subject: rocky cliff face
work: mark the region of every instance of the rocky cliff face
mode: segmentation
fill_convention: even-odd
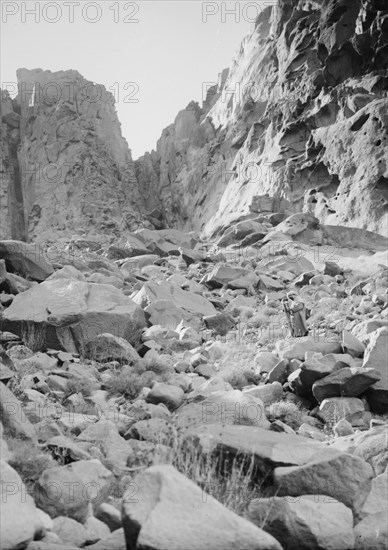
[[[3,237],[39,239],[47,240],[56,235],[120,235],[127,229],[137,228],[141,219],[141,206],[131,153],[121,131],[115,110],[113,96],[100,86],[86,80],[76,71],[57,72],[20,69],[18,73],[19,93],[13,102],[5,93],[2,97],[2,146],[3,150],[2,211],[7,211],[1,229]]]
[[[189,228],[201,229],[209,235],[248,211],[257,196],[266,194],[279,200],[287,213],[306,211],[318,217],[322,222],[360,227],[384,233],[388,226],[388,92],[388,9],[385,2],[378,0],[280,0],[272,13],[269,7],[259,17],[253,31],[244,41],[227,77],[213,93],[212,101],[206,100],[202,108],[192,104],[179,113],[173,124],[164,131],[155,152],[135,162],[140,188],[157,181],[158,207],[167,223]]]
[[[202,106],[192,101],[163,132],[155,150],[133,162],[129,148],[122,136],[112,97],[105,89],[86,80],[75,71],[53,73],[40,70],[18,70],[19,94],[13,102],[6,93],[2,99],[2,179],[0,193],[2,217],[1,235],[21,239],[48,239],[55,235],[109,235],[114,238],[140,226],[160,228],[171,227],[202,231],[205,236],[212,236],[233,221],[265,211],[309,212],[326,224],[359,227],[382,233],[388,230],[388,11],[385,0],[280,0],[274,9],[266,8],[257,20],[254,29],[243,41],[232,66],[220,74],[218,83],[210,88]]]

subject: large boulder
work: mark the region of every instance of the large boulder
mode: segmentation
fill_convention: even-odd
[[[382,327],[371,334],[369,343],[365,351],[363,365],[364,368],[372,368],[381,374],[381,379],[371,386],[367,393],[367,397],[373,410],[380,413],[384,413],[388,411],[388,327]]]
[[[344,453],[352,454],[361,458],[372,466],[376,476],[385,472],[388,467],[388,425],[376,427],[364,432],[359,432],[352,435],[336,438],[330,442],[330,446],[335,449]]]
[[[341,341],[326,341],[322,335],[322,339],[314,338],[306,336],[288,342],[281,341],[277,344],[279,356],[285,359],[298,359],[302,361],[305,359],[305,352],[314,352],[321,353],[324,355],[342,353]]]
[[[134,302],[143,308],[159,300],[164,300],[169,302],[174,306],[182,309],[199,316],[214,315],[216,310],[209,300],[198,294],[183,290],[178,286],[174,284],[166,282],[157,283],[155,282],[148,282],[139,290],[133,298]]]
[[[353,518],[351,510],[341,503],[324,495],[303,495],[295,500],[285,497],[279,497],[255,499],[249,505],[248,517],[254,524],[260,527],[277,539],[285,550],[350,550],[354,547]]]
[[[27,489],[16,471],[1,459],[0,464],[0,504],[1,522],[0,545],[3,550],[16,550],[20,548],[25,548],[43,528],[42,521],[31,495],[27,494]]]
[[[122,517],[127,549],[144,548],[179,550],[185,549],[196,550],[281,550],[281,546],[273,537],[226,508],[214,498],[171,466],[166,465],[151,467],[135,479],[136,495],[132,488],[125,494],[123,500]]]
[[[44,281],[48,277],[54,272],[52,265],[46,260],[43,247],[40,243],[30,244],[21,241],[11,240],[0,241],[0,259],[5,259],[6,267],[9,273],[17,273],[27,278],[40,282]]]
[[[356,397],[363,393],[368,388],[380,379],[380,374],[377,369],[357,367],[351,368],[343,368],[315,382],[312,387],[312,391],[315,398],[320,404],[325,398],[338,397]]]
[[[314,495],[327,495],[341,502],[353,510],[354,514],[358,516],[371,489],[372,479],[374,474],[372,467],[361,459],[352,455],[338,452],[330,448],[318,451],[315,455],[309,457],[308,462],[299,466],[281,467],[275,469],[274,474],[275,487],[280,495],[284,495],[296,497],[307,494]]]
[[[242,392],[238,390],[225,391],[224,390],[214,391],[207,397],[202,400],[187,404],[177,412],[176,421],[178,427],[185,429],[197,426],[204,426],[212,424],[217,424],[221,426],[229,425],[254,426],[268,429],[270,424],[266,417],[264,405],[260,398]]]
[[[133,301],[112,285],[96,284],[66,279],[58,279],[44,282],[15,297],[10,307],[4,312],[3,319],[4,329],[20,335],[27,329],[34,332],[46,347],[78,353],[83,351],[83,346],[100,334],[109,333],[127,340],[135,345],[139,342],[142,329],[146,326],[145,313]]]
[[[222,456],[227,452],[231,456],[245,457],[249,460],[253,459],[256,471],[263,475],[271,474],[275,467],[280,466],[302,465],[306,463],[317,453],[321,452],[325,447],[323,443],[292,434],[278,433],[257,427],[236,425],[223,425],[211,424],[195,427],[188,430],[186,436],[205,453],[213,453]]]
[[[142,361],[139,355],[132,345],[126,340],[108,333],[97,335],[94,339],[87,342],[85,349],[87,356],[99,362],[117,361],[121,363],[128,363],[130,364]]]

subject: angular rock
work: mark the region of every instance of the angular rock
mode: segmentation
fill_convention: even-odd
[[[308,495],[303,495],[296,499],[292,499],[285,497],[279,497],[255,499],[249,504],[248,515],[249,519],[256,525],[262,528],[280,542],[284,550],[334,550],[348,550],[354,548],[353,517],[351,510],[338,501],[323,495],[316,496]]]
[[[170,410],[174,410],[178,408],[183,402],[184,398],[184,391],[179,387],[163,383],[156,383],[153,387],[147,396],[147,401],[154,404],[158,404],[161,403],[167,406]]]
[[[28,325],[31,331],[43,339],[43,344],[52,349],[60,349],[75,353],[82,351],[82,346],[102,333],[110,333],[118,337],[122,337],[133,344],[139,342],[141,331],[146,325],[144,313],[132,300],[122,294],[120,290],[110,285],[103,285],[63,279],[59,279],[44,282],[17,296],[11,305],[4,313],[4,326],[13,332],[21,334],[23,326]]]
[[[284,467],[276,468],[274,472],[274,483],[279,495],[298,496],[307,494],[314,495],[326,495],[331,497],[351,508],[357,518],[359,515],[372,486],[373,470],[370,465],[359,458],[349,454],[340,453],[330,448],[326,448],[309,457],[308,462],[300,466]]]
[[[388,542],[388,528],[386,518],[386,512],[383,511],[372,515],[368,515],[356,525],[354,529],[355,541],[355,550],[386,550]]]
[[[215,334],[223,336],[230,330],[234,328],[236,323],[232,316],[226,313],[217,313],[217,314],[209,316],[204,317],[203,320],[205,324],[206,328],[213,330]]]
[[[362,357],[365,351],[365,347],[363,343],[358,340],[353,334],[349,332],[344,330],[342,334],[342,345],[344,353],[348,353],[354,357]]]
[[[360,367],[344,368],[327,376],[315,382],[312,387],[312,392],[319,404],[325,399],[333,397],[357,397],[380,379],[380,373],[376,369]]]
[[[53,518],[61,516],[70,517],[81,523],[85,521],[88,514],[89,500],[85,488],[85,484],[83,479],[70,470],[68,466],[59,466],[45,470],[35,485],[34,496],[37,506],[47,513]]]
[[[37,440],[37,437],[33,426],[27,418],[22,404],[6,385],[0,382],[0,406],[1,420],[5,428],[10,431],[13,435],[33,442]]]
[[[213,271],[206,276],[203,281],[205,284],[211,288],[220,288],[225,285],[237,279],[242,276],[249,274],[249,270],[232,266],[223,265],[219,265],[213,269]]]
[[[365,351],[363,364],[363,368],[370,368],[375,369],[379,372],[381,376],[380,380],[370,387],[366,395],[372,409],[377,412],[384,413],[388,411],[388,327],[383,327],[371,334],[369,343]]]
[[[249,462],[253,457],[255,472],[259,472],[259,476],[271,474],[275,467],[289,465],[301,465],[306,463],[317,453],[326,449],[323,443],[295,435],[275,432],[252,426],[227,425],[221,426],[214,424],[195,427],[187,432],[187,437],[205,453],[214,453],[220,456],[226,455],[232,457],[238,456],[245,457]]]
[[[79,547],[83,547],[88,539],[86,530],[84,526],[80,523],[69,517],[60,516],[53,519],[53,532],[58,535],[61,540],[65,542],[73,545]]]
[[[280,544],[273,538],[254,525],[230,511],[171,466],[153,466],[136,478],[137,496],[133,497],[129,492],[124,495],[122,515],[127,548],[146,548],[177,550],[187,549],[198,550],[229,550],[281,550]]]
[[[356,433],[354,435],[338,438],[330,442],[331,447],[339,451],[357,456],[361,458],[372,466],[376,476],[386,472],[388,465],[388,425],[373,428],[367,431]]]
[[[26,547],[43,528],[40,516],[32,498],[17,472],[5,462],[1,459],[0,464],[0,497],[1,519],[1,536],[0,534],[1,547],[5,550],[12,550]]]
[[[279,349],[279,356],[284,359],[298,359],[302,361],[305,359],[305,352],[311,351],[321,353],[324,355],[334,353],[341,353],[342,349],[341,346],[341,342],[333,341],[332,342],[323,340],[319,341],[307,336],[295,339],[298,341],[291,343],[286,347]]]
[[[210,392],[210,395],[201,401],[188,404],[183,407],[177,412],[176,419],[176,423],[179,428],[186,429],[193,426],[200,426],[204,425],[217,424],[221,426],[226,425],[257,426],[265,429],[269,429],[269,423],[266,417],[264,405],[260,398],[238,390],[226,391],[221,391]]]
[[[282,384],[276,381],[269,384],[254,386],[250,388],[243,389],[243,394],[247,396],[251,396],[259,399],[263,402],[265,406],[270,405],[277,402],[282,400],[283,392]]]
[[[5,259],[6,267],[9,273],[15,272],[23,276],[39,282],[43,281],[53,273],[53,267],[45,258],[44,249],[40,243],[28,244],[24,242],[13,240],[0,241],[0,259]]]
[[[150,282],[145,284],[139,292],[133,297],[133,301],[140,306],[144,308],[158,300],[164,300],[169,302],[174,306],[185,310],[193,314],[202,316],[215,314],[216,311],[213,305],[204,297],[194,293],[183,290],[176,285],[166,282],[158,283]]]
[[[344,418],[349,421],[353,425],[357,425],[365,410],[364,402],[360,399],[351,397],[335,397],[325,399],[320,403],[319,410],[316,415],[325,423],[336,424],[340,419]]]
[[[141,360],[140,356],[131,344],[126,340],[108,333],[98,335],[87,343],[85,347],[85,351],[88,357],[94,360],[102,363],[112,361],[117,361],[120,363],[132,364],[140,362]]]

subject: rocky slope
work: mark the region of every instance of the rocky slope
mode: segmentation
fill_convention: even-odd
[[[213,102],[206,101],[202,108],[193,103],[179,113],[173,124],[163,132],[155,152],[138,159],[135,164],[140,187],[156,181],[159,206],[167,223],[187,228],[203,229],[208,235],[238,216],[249,211],[255,197],[266,194],[282,200],[282,209],[289,213],[301,211],[311,212],[323,222],[364,228],[381,233],[386,233],[388,216],[388,101],[387,96],[388,8],[382,0],[324,0],[320,1],[280,0],[272,13],[270,7],[263,11],[250,35],[245,38],[234,62],[212,94]]]
[[[388,538],[386,519],[388,378],[388,293],[387,238],[361,230],[320,225],[310,214],[295,214],[271,229],[266,221],[266,242],[241,248],[242,233],[227,235],[230,244],[220,253],[190,235],[174,230],[141,230],[131,235],[132,248],[111,247],[98,254],[86,248],[56,256],[54,265],[33,244],[0,240],[0,331],[1,545],[4,550],[75,550],[81,546],[96,550],[175,549],[285,550],[293,548],[355,550],[385,549]],[[292,289],[311,311],[308,336],[291,338],[281,302]],[[345,248],[324,247],[338,240]],[[323,245],[312,249],[312,236]],[[281,232],[288,240],[272,241]]]

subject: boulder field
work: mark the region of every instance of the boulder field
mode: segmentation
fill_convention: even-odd
[[[242,246],[248,234],[235,231],[227,246],[202,241],[195,233],[137,231],[128,237],[128,243],[138,241],[139,248],[129,245],[94,247],[94,243],[67,241],[56,254],[40,246],[40,254],[31,254],[32,246],[18,241],[0,241],[1,261],[0,403],[2,446],[2,549],[56,549],[216,548],[267,549],[383,549],[387,543],[386,512],[388,409],[387,360],[388,346],[388,267],[383,255],[388,240],[345,228],[346,247],[333,251],[328,244],[310,245],[311,229],[330,244],[330,232],[315,219],[298,213],[279,224],[268,216],[264,235],[254,245]],[[293,289],[311,312],[306,337],[291,338],[281,300]]]

